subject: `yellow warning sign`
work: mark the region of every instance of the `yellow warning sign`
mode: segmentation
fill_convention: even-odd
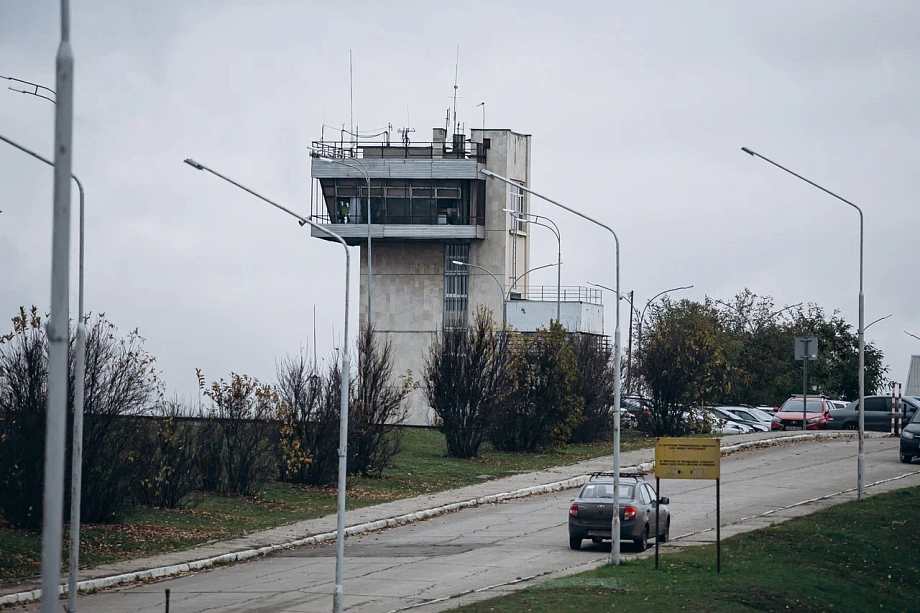
[[[720,479],[720,439],[668,438],[663,437],[656,440],[655,455],[655,476],[660,479]]]

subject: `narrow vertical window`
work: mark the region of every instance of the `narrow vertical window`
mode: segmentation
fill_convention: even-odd
[[[445,249],[444,299],[444,328],[450,328],[461,327],[467,324],[469,274],[469,267],[455,262],[460,262],[464,264],[469,263],[469,244],[446,244]]]

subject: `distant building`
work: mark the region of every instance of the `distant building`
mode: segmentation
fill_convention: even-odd
[[[447,129],[434,128],[431,142],[411,143],[405,138],[397,144],[378,142],[319,141],[312,144],[320,155],[313,158],[311,173],[315,183],[312,219],[342,236],[349,245],[360,246],[360,327],[368,325],[367,281],[368,195],[370,203],[372,267],[372,325],[392,340],[398,374],[411,369],[414,378],[420,379],[430,347],[443,327],[465,326],[479,304],[491,309],[497,322],[501,323],[503,302],[499,279],[508,293],[507,324],[523,332],[534,331],[556,317],[556,287],[531,287],[525,273],[531,268],[529,224],[520,223],[502,209],[529,213],[530,195],[479,172],[483,168],[526,186],[531,185],[531,136],[508,130],[472,130],[469,138],[460,132],[447,139]],[[562,288],[561,320],[568,330],[603,335],[603,310],[599,289]],[[411,396],[409,424],[428,425],[433,417],[421,391]],[[556,263],[556,249],[541,256],[541,263]],[[453,262],[467,263],[487,269],[495,278],[481,270]],[[313,228],[312,236],[329,240],[324,233]]]
[[[909,396],[920,396],[920,355],[912,355],[908,371],[907,380],[903,394]]]

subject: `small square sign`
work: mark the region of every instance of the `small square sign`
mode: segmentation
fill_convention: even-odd
[[[795,360],[816,360],[818,353],[818,341],[817,337],[795,337]]]

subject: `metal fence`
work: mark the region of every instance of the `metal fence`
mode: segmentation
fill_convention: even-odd
[[[581,302],[599,305],[603,305],[602,298],[602,292],[600,289],[576,286],[560,286],[559,299],[564,302]],[[530,286],[526,292],[518,292],[512,288],[511,293],[512,299],[555,302],[557,299],[557,286]]]
[[[486,163],[486,147],[481,143],[459,140],[455,142],[420,142],[408,144],[390,144],[378,142],[312,141],[312,147],[320,156],[338,159],[356,158],[365,159],[473,159],[480,163]]]

